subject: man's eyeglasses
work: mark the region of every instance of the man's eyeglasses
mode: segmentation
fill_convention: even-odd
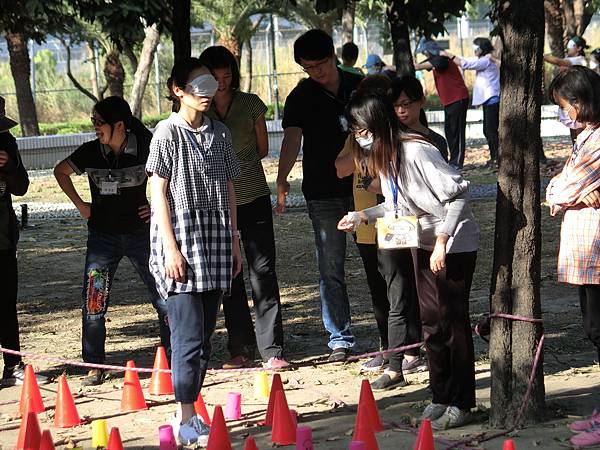
[[[93,126],[97,126],[99,127],[105,125],[107,122],[97,118],[98,117],[91,116],[90,119]]]
[[[325,59],[317,63],[310,66],[304,66],[302,67],[304,72],[309,73],[314,73],[315,71],[319,71],[323,69],[325,65],[326,64],[330,61],[330,57]]]
[[[417,101],[415,100],[409,100],[411,101],[407,101],[399,103],[395,103],[394,106],[396,108],[408,109],[409,108]]]

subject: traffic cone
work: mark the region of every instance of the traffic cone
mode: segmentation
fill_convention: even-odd
[[[122,397],[121,402],[120,411],[125,412],[143,410],[147,409],[147,407],[142,390],[137,372],[130,370],[126,370]],[[127,363],[127,368],[135,368],[135,363],[130,359]]]
[[[60,428],[70,428],[79,425],[81,421],[68,385],[65,374],[58,377],[58,390],[55,409],[54,426]]]
[[[149,388],[149,394],[154,395],[170,395],[174,393],[174,390],[172,382],[171,374],[166,372],[152,372]],[[169,367],[164,347],[160,346],[157,349],[153,369],[169,369]]]
[[[211,420],[205,404],[202,396],[200,392],[196,401],[195,403],[194,401],[194,408],[196,412],[202,419],[205,424],[210,426],[211,424]]]
[[[248,436],[245,441],[244,450],[258,450],[258,448],[254,439],[252,436]]]
[[[275,404],[273,418],[272,434],[271,439],[272,443],[280,445],[290,445],[295,443],[296,437],[296,427],[293,421],[287,402],[284,390],[276,391]]]
[[[15,449],[18,450],[38,450],[40,445],[41,435],[40,427],[37,415],[34,411],[34,406],[33,401],[30,397],[27,404],[26,412],[21,421],[17,443]]]
[[[267,372],[262,371],[255,374],[254,381],[254,395],[255,399],[264,399],[269,397],[269,393],[268,378]]]
[[[421,423],[414,450],[435,450],[434,442],[430,420],[424,419]]]
[[[106,450],[123,450],[123,446],[122,441],[119,430],[117,427],[112,427],[111,430]]]
[[[52,436],[50,430],[44,430],[41,436],[41,442],[40,440],[39,450],[55,450],[55,448]]]
[[[365,448],[367,450],[378,450],[379,448],[372,426],[371,419],[367,415],[367,410],[359,407],[357,413],[352,441],[360,441],[364,442]]]
[[[384,428],[382,423],[380,417],[378,410],[370,384],[367,379],[363,379],[362,381],[358,408],[361,409],[361,408],[365,410],[367,416],[371,422],[372,428],[375,433],[382,431]]]
[[[509,440],[505,440],[503,446],[503,450],[515,450],[515,448],[514,441],[511,439],[507,439]]]
[[[105,419],[97,419],[92,422],[92,448],[105,448],[107,445],[109,436],[108,435],[108,429],[107,424]]]
[[[276,391],[283,391],[283,386],[280,374],[275,373],[273,376],[270,392],[268,405],[264,423],[260,423],[268,426],[272,426],[273,422],[273,415],[276,396]]]
[[[34,413],[40,413],[45,411],[45,407],[43,403],[40,391],[34,371],[31,365],[25,365],[25,374],[24,381],[21,392],[19,409],[20,417],[25,417],[27,406],[28,408],[28,400],[30,397],[33,401],[32,405]]]
[[[207,446],[207,450],[232,450],[230,441],[222,409],[220,405],[218,405],[214,408],[212,424],[210,430]]]

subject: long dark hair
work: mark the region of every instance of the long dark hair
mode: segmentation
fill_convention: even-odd
[[[481,53],[479,56],[481,57],[491,53],[495,50],[491,42],[488,38],[482,37],[478,37],[474,39],[473,43],[481,49]]]
[[[167,86],[169,90],[169,94],[167,98],[173,102],[173,111],[177,112],[179,110],[180,104],[179,98],[174,94],[174,87],[176,86],[181,89],[185,89],[188,82],[190,73],[194,70],[203,67],[205,67],[210,70],[210,66],[195,57],[188,57],[190,58],[185,58],[175,64],[172,69],[171,74],[167,81]]]
[[[212,69],[229,69],[232,75],[231,86],[232,90],[237,90],[240,86],[240,71],[236,59],[229,49],[223,46],[212,46],[207,48],[200,54],[199,59],[204,64]]]
[[[566,70],[559,73],[552,81],[549,87],[549,96],[553,103],[558,104],[557,100],[557,96],[564,98],[569,104],[577,106],[577,121],[587,123],[597,126],[600,126],[600,75],[594,71],[584,66],[575,65],[570,67]]]

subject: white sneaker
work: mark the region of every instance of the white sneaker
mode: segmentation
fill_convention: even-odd
[[[437,419],[432,421],[431,424],[432,429],[437,430],[442,430],[459,427],[466,424],[470,422],[472,418],[470,410],[462,410],[455,406],[448,406],[444,414]]]
[[[448,407],[447,405],[439,404],[432,402],[424,409],[420,417],[420,421],[424,420],[428,420],[432,421],[437,419],[443,415],[446,411]]]

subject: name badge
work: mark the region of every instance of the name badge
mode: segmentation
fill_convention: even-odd
[[[103,195],[117,195],[118,193],[118,181],[114,181],[102,180],[101,183],[100,190],[100,194]]]
[[[418,224],[416,216],[401,216],[397,217],[391,216],[387,216],[382,218],[378,218],[376,223],[377,231],[377,240],[379,249],[395,249],[418,248]]]

